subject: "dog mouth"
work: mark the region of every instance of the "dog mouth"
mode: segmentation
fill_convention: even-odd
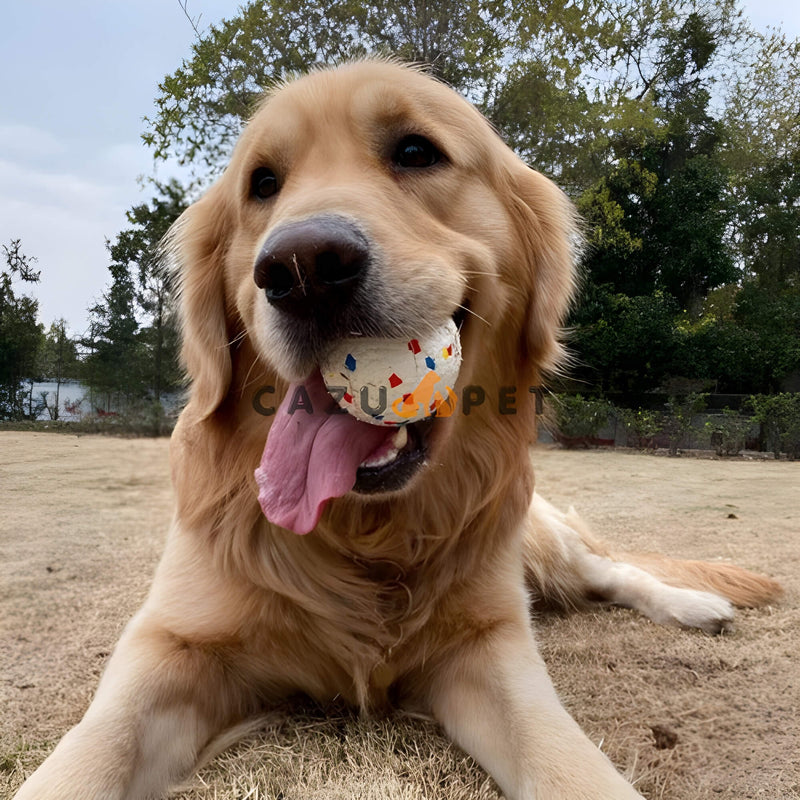
[[[436,401],[429,412],[426,400],[422,406],[426,416],[415,421],[385,422],[379,417],[366,422],[340,406],[329,392],[321,371],[316,367],[304,381],[290,385],[271,423],[260,464],[255,473],[259,504],[270,522],[300,534],[308,533],[316,527],[329,501],[352,492],[357,495],[376,495],[397,492],[407,487],[428,460],[437,438],[436,432],[444,422],[438,419],[444,399]],[[453,318],[459,329],[463,326],[468,307],[464,303]],[[415,415],[420,413],[419,397],[413,391],[402,402],[411,402]],[[455,410],[455,394],[449,389],[450,396],[447,417]],[[423,382],[429,389],[428,376],[439,378],[432,365]],[[446,362],[453,352],[450,347],[445,347],[440,358]],[[407,343],[417,347],[414,353],[421,352],[415,338]],[[393,412],[407,417],[401,405]],[[457,337],[453,348],[459,348]]]
[[[270,522],[298,534],[307,534],[316,527],[329,501],[352,493],[356,495],[376,495],[396,492],[404,488],[427,461],[435,419],[431,417],[412,423],[396,426],[373,424],[359,419],[339,407],[328,392],[319,369],[304,381],[290,386],[270,426],[260,464],[255,472],[259,503],[264,514]]]
[[[428,459],[430,440],[435,418],[430,418],[401,426],[359,465],[356,475],[356,482],[353,488],[354,492],[366,495],[398,491],[406,486]]]

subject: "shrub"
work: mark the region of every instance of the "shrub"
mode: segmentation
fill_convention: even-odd
[[[729,456],[738,455],[745,446],[747,434],[753,422],[753,418],[741,415],[737,412],[726,407],[720,415],[716,415],[705,423],[705,431],[718,456]]]
[[[663,416],[659,411],[640,409],[623,409],[620,413],[630,439],[631,435],[635,442],[635,446],[643,449],[656,447],[656,437],[663,428]]]
[[[553,394],[552,398],[550,423],[562,437],[573,439],[584,439],[596,437],[600,430],[607,422],[614,409],[610,403],[601,399],[586,399],[579,395]]]
[[[754,418],[761,424],[763,437],[766,447],[774,453],[776,458],[784,451],[791,460],[800,457],[800,393],[782,393],[770,396],[760,395],[750,397],[750,404],[754,411]]]
[[[670,455],[677,455],[679,447],[687,437],[692,429],[694,417],[705,409],[706,405],[707,393],[691,393],[683,397],[670,397],[666,405],[666,413],[664,419],[664,432],[668,435]]]

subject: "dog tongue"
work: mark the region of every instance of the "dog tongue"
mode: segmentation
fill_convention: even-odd
[[[269,521],[299,534],[306,534],[315,527],[328,500],[345,494],[354,487],[358,466],[396,431],[391,428],[361,422],[337,407],[326,389],[320,373],[316,370],[305,382],[291,385],[273,420],[259,468],[255,471],[261,508]],[[306,396],[297,393],[300,388],[305,390]]]

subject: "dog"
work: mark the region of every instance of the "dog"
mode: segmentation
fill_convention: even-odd
[[[247,126],[222,177],[177,221],[165,245],[179,273],[184,362],[192,387],[170,444],[176,505],[174,520],[147,600],[121,636],[86,714],[20,789],[17,800],[132,800],[158,797],[189,774],[218,737],[297,691],[323,702],[339,696],[369,713],[395,706],[433,716],[449,736],[487,770],[509,800],[626,800],[640,796],[562,708],[538,651],[529,614],[531,598],[576,607],[591,598],[632,607],[658,622],[718,632],[730,624],[734,605],[756,606],[779,595],[777,583],[734,566],[612,554],[572,512],[562,513],[536,494],[528,444],[535,426],[535,396],[530,392],[564,357],[559,331],[574,290],[580,235],[574,208],[557,186],[522,162],[467,100],[417,69],[378,59],[315,71],[271,91]],[[479,387],[488,401],[410,423],[398,431],[333,413],[318,371],[332,345],[346,337],[409,338],[451,320],[459,329],[463,358],[454,395]],[[298,391],[316,407],[287,413],[288,398]]]

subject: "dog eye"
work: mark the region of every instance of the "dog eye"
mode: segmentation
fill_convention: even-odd
[[[398,167],[413,169],[428,168],[440,162],[443,156],[433,143],[421,135],[410,135],[403,138],[396,147],[392,160]]]
[[[274,195],[278,189],[278,184],[277,179],[273,171],[265,167],[260,167],[252,172],[250,184],[250,193],[252,197],[260,199],[266,199]]]

